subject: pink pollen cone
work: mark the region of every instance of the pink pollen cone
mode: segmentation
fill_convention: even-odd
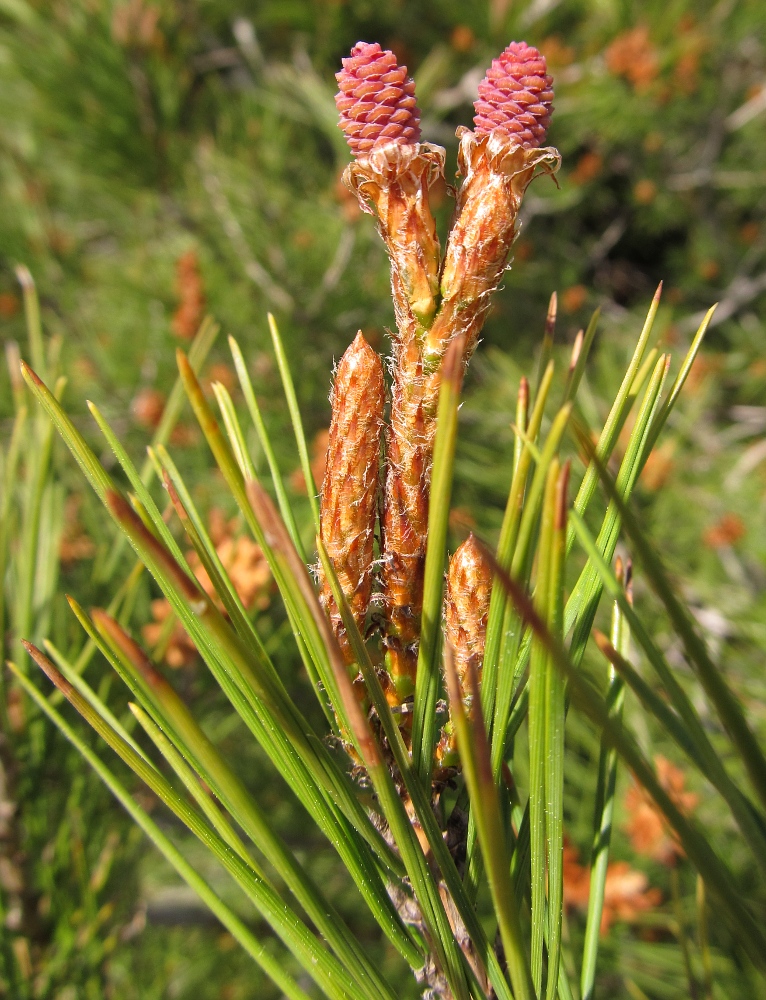
[[[407,76],[407,68],[398,64],[392,51],[382,49],[378,43],[358,42],[352,49],[349,57],[342,59],[343,69],[335,75],[340,89],[335,99],[340,116],[340,126],[354,155],[358,156],[369,152],[373,147],[393,142],[401,145],[418,143],[420,139],[420,113],[415,100],[414,81]]]
[[[496,131],[504,133],[527,148],[539,147],[543,142],[551,120],[553,95],[552,78],[548,76],[545,58],[537,49],[522,42],[511,42],[501,55],[494,59],[478,89],[479,98],[475,103],[474,130],[477,135],[486,135]]]

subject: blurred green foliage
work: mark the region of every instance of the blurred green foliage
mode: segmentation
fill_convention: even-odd
[[[0,338],[26,343],[14,265],[26,263],[38,282],[47,332],[62,334],[67,408],[86,429],[85,397],[92,397],[139,457],[148,436],[140,404],[149,390],[166,394],[175,379],[173,317],[179,303],[177,261],[193,249],[206,308],[244,345],[285,473],[297,466],[264,322],[267,308],[280,318],[308,427],[317,432],[328,423],[329,371],[359,326],[381,350],[392,319],[385,254],[375,232],[338,185],[347,154],[335,122],[333,73],[349,47],[360,37],[393,48],[416,76],[425,139],[446,145],[454,169],[456,125],[469,124],[475,87],[490,59],[513,37],[541,46],[555,80],[556,108],[549,139],[565,156],[558,186],[539,180],[528,193],[515,258],[470,374],[461,432],[456,538],[473,522],[489,537],[497,527],[510,473],[512,400],[520,373],[530,371],[550,291],[559,292],[559,338],[566,346],[597,304],[604,310],[596,353],[584,387],[593,422],[622,371],[646,304],[660,278],[666,287],[658,324],[664,343],[681,354],[700,310],[721,299],[702,362],[643,482],[640,504],[671,565],[682,574],[704,630],[764,734],[763,652],[766,647],[766,450],[766,313],[766,10],[761,0],[542,0],[459,3],[454,0],[222,0],[214,4],[191,0],[0,0]],[[167,877],[103,790],[51,730],[31,715],[3,736],[4,801],[16,806],[2,822],[0,889],[6,908],[2,947],[6,962],[27,971],[19,997],[251,998],[273,995],[215,927],[175,928],[142,923],[149,892]],[[601,995],[624,996],[626,976],[652,997],[680,996],[685,977],[668,909],[663,926],[615,930],[606,948],[614,963]],[[198,438],[189,430],[175,441],[180,463],[195,470],[203,507],[213,506],[218,488]],[[92,603],[107,601],[91,560],[64,562],[61,584]],[[76,653],[82,640],[60,594],[46,611],[56,645]],[[88,496],[82,498],[76,516],[95,543],[97,570],[113,540]],[[573,773],[568,791],[571,836],[585,849],[591,816]],[[191,669],[178,682],[209,698],[209,725],[226,727],[226,715],[205,677]],[[727,996],[748,995],[747,971],[724,960],[727,941],[716,954]],[[56,470],[71,495],[80,495],[79,476],[59,452]],[[13,410],[9,374],[0,375],[0,417],[8,427]],[[581,732],[583,768],[594,767],[595,740]],[[148,620],[151,592],[141,590],[133,626]],[[285,624],[267,617],[266,632],[278,644]],[[684,870],[683,899],[694,898],[693,878]],[[649,874],[669,894],[667,870]],[[445,191],[439,219],[445,225],[451,204]],[[257,775],[259,761],[245,759],[242,771]],[[714,809],[702,803],[704,822],[716,823]],[[215,377],[226,377],[221,343]],[[637,598],[653,608],[639,579]],[[279,788],[264,790],[278,809]],[[328,861],[327,877],[346,882]],[[615,851],[629,857],[624,836]],[[236,756],[236,731],[226,737]]]

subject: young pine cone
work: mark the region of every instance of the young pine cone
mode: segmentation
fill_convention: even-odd
[[[450,560],[445,598],[445,637],[454,650],[454,660],[464,703],[470,715],[471,701],[468,671],[473,668],[480,682],[492,583],[492,573],[472,533],[456,551]],[[454,730],[450,721],[445,726],[437,750],[437,760],[442,767],[454,766],[458,762]]]
[[[476,345],[491,298],[502,277],[517,230],[518,212],[527,186],[538,173],[554,174],[560,165],[560,154],[554,148],[539,148],[551,119],[553,91],[543,55],[524,43],[513,43],[493,62],[479,88],[479,99],[475,104],[475,130],[459,129],[460,144],[458,156],[459,171],[464,178],[458,197],[455,223],[449,237],[441,279],[442,307],[427,336],[425,356],[434,363],[443,355],[446,343],[459,332],[466,333],[466,360]]]
[[[523,42],[511,42],[503,53],[493,61],[478,89],[479,98],[474,104],[475,135],[488,135],[494,131],[504,133],[526,148],[539,147],[544,140],[551,119],[553,98],[552,79],[547,73],[546,61],[539,51]]]
[[[434,222],[428,204],[428,190],[443,173],[445,156],[443,148],[420,143],[420,113],[415,100],[414,83],[407,75],[407,68],[398,66],[393,52],[381,50],[378,44],[359,42],[343,62],[343,69],[336,76],[340,89],[335,99],[340,116],[340,124],[355,158],[344,173],[344,183],[357,196],[362,211],[375,213],[392,263],[392,280],[398,327],[405,339],[431,320],[436,308],[440,251]]]
[[[382,420],[385,397],[384,375],[380,358],[359,332],[338,365],[331,394],[332,413],[326,469],[320,498],[320,532],[357,625],[363,633],[371,593],[374,535],[377,508]],[[323,579],[320,596],[348,664],[354,661],[339,612],[327,580]]]

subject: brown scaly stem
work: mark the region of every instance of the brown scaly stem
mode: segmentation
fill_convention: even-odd
[[[428,513],[428,489],[434,428],[435,396],[429,389],[422,362],[422,344],[437,307],[440,248],[428,202],[428,191],[436,179],[443,175],[444,150],[438,147],[389,143],[357,159],[346,169],[345,180],[367,211],[374,205],[380,233],[388,250],[392,267],[392,290],[397,328],[393,340],[391,416],[387,437],[387,465],[382,532],[382,577],[390,701],[397,705],[413,692],[422,605],[423,572]]]
[[[423,583],[428,519],[430,478],[435,422],[433,413],[426,411],[424,404],[424,381],[421,355],[402,351],[405,362],[395,366],[392,388],[391,421],[387,435],[387,463],[383,518],[382,580],[386,631],[385,639],[387,668],[391,682],[389,697],[393,703],[400,703],[414,691],[423,596]]]
[[[426,338],[425,357],[433,365],[443,354],[445,344],[461,332],[466,336],[466,362],[474,350],[494,292],[500,283],[517,231],[518,214],[525,191],[532,179],[540,173],[554,174],[560,164],[560,154],[553,148],[527,148],[499,129],[485,136],[461,127],[458,131],[460,142],[458,157],[459,171],[464,179],[459,192],[455,222],[450,233],[441,278],[441,308]]]
[[[399,705],[414,689],[421,610],[431,460],[436,399],[423,372],[422,349],[426,329],[436,310],[440,249],[428,203],[428,189],[443,172],[444,151],[436,147],[388,144],[357,160],[346,171],[347,184],[359,195],[361,205],[375,205],[379,229],[392,263],[392,290],[397,327],[393,340],[391,415],[387,438],[387,464],[382,527],[382,583],[390,701]]]

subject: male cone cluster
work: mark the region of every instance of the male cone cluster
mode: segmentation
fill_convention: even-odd
[[[449,343],[458,336],[464,336],[462,363],[465,367],[477,342],[494,292],[502,277],[517,230],[518,211],[527,186],[538,173],[555,174],[561,158],[554,148],[541,148],[551,116],[553,91],[542,54],[524,43],[512,43],[493,63],[479,87],[474,131],[460,128],[459,170],[462,182],[443,260],[429,201],[430,188],[444,175],[444,149],[420,141],[420,118],[412,81],[391,52],[360,41],[337,73],[339,121],[354,156],[343,177],[365,211],[374,214],[390,258],[396,327],[392,334],[390,414],[386,430],[380,512],[377,503],[383,400],[382,376],[368,356],[374,354],[359,335],[339,366],[332,397],[333,409],[329,456],[321,503],[322,535],[360,628],[373,595],[373,538],[379,516],[379,579],[387,696],[393,705],[403,704],[414,691],[422,611],[431,470],[442,362]],[[474,539],[468,539],[451,560],[446,605],[446,630],[459,659],[480,669],[491,580]],[[327,584],[323,582],[323,601],[349,661],[351,657]],[[448,731],[439,746],[444,761],[454,750]]]

